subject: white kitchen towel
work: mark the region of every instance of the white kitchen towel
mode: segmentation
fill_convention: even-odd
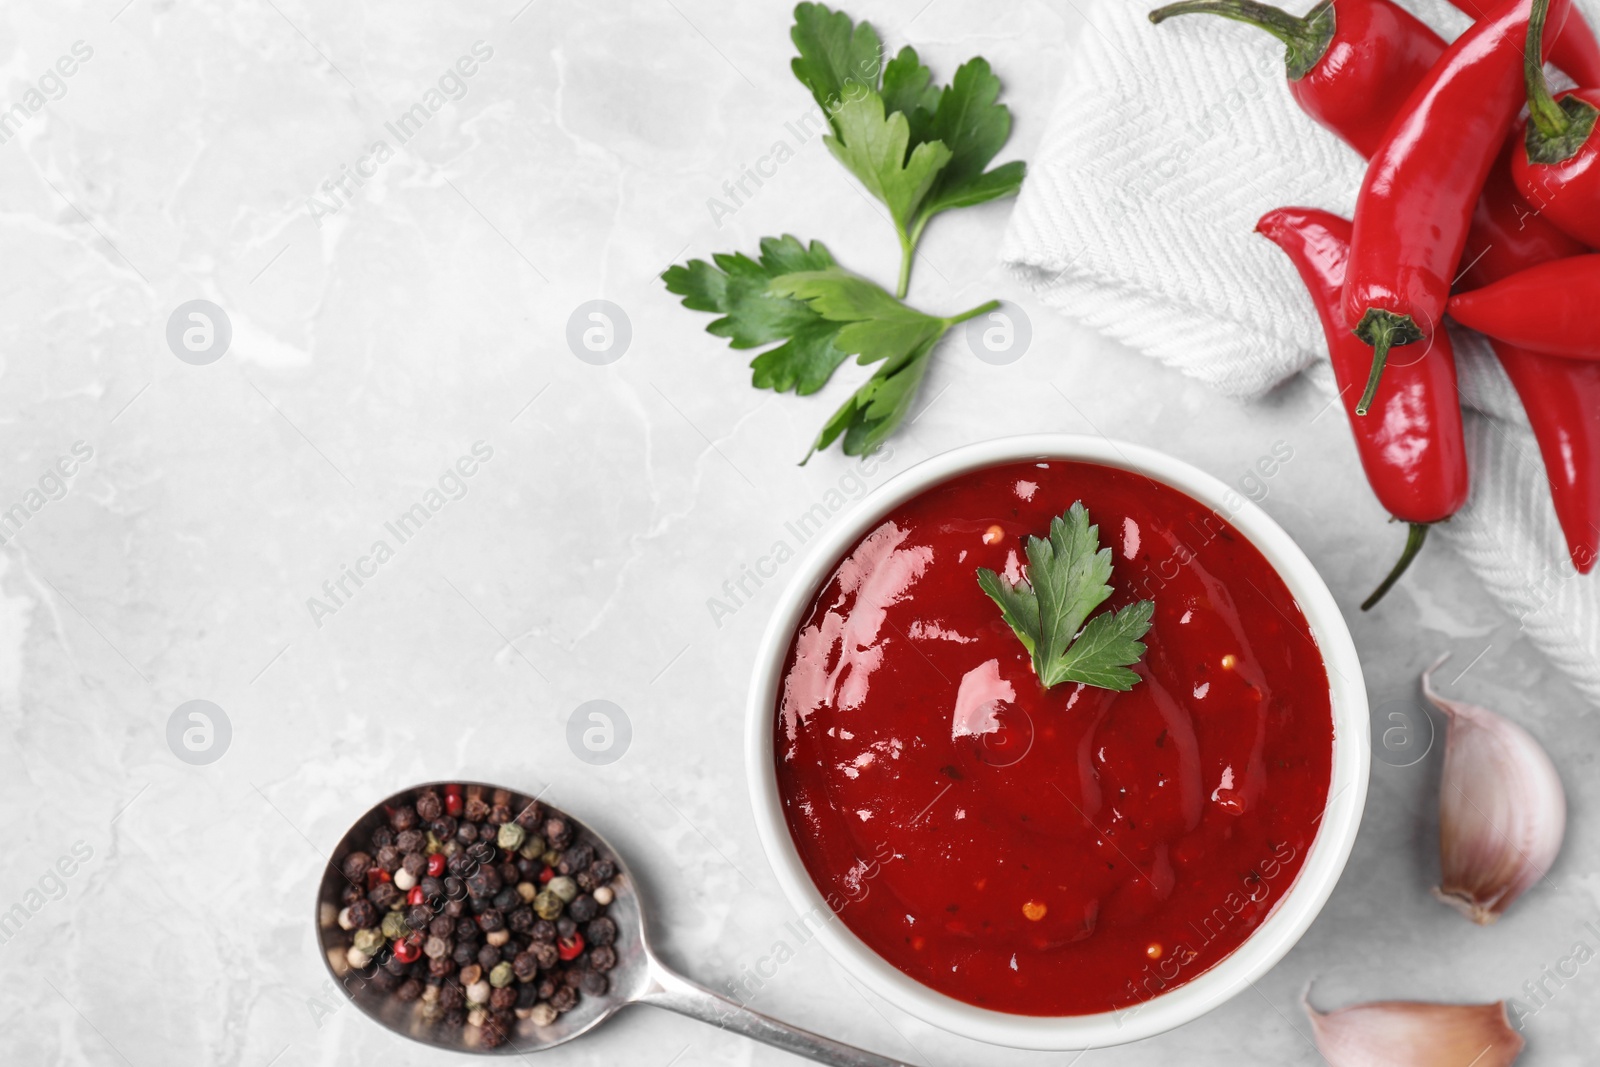
[[[1260,215],[1280,205],[1318,206],[1350,218],[1363,174],[1362,158],[1299,111],[1286,86],[1282,45],[1258,29],[1207,15],[1188,15],[1153,26],[1142,0],[1091,0],[1076,6],[1087,23],[1066,71],[1063,90],[1012,217],[1001,256],[1044,303],[1232,396],[1255,398],[1296,373],[1308,372],[1332,395],[1333,383],[1319,320],[1288,257],[1252,230]],[[1573,569],[1551,504],[1538,449],[1511,386],[1481,339],[1457,335],[1473,489],[1467,506],[1429,539],[1451,544],[1543,652],[1600,705],[1600,572],[1582,577]],[[1470,21],[1441,0],[1400,0],[1449,40]],[[1600,0],[1579,0],[1594,25]]]

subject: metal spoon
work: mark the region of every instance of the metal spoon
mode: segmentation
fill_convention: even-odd
[[[336,924],[341,893],[348,884],[343,874],[343,861],[350,852],[366,850],[373,829],[387,822],[387,810],[411,803],[422,790],[443,791],[446,783],[434,782],[413,787],[387,798],[364,815],[334,848],[318,893],[318,930],[325,961],[337,983],[362,1012],[392,1031],[422,1043],[454,1051],[491,1055],[520,1055],[560,1046],[594,1029],[629,1004],[640,1003],[658,1006],[833,1067],[909,1067],[903,1063],[817,1035],[751,1010],[672,971],[650,949],[638,886],[617,850],[584,823],[544,803],[546,818],[557,815],[572,824],[574,842],[587,842],[616,865],[617,875],[610,885],[615,897],[605,912],[615,923],[617,964],[607,976],[611,987],[604,997],[583,996],[576,1007],[545,1027],[535,1026],[531,1019],[519,1019],[506,1044],[490,1049],[478,1044],[479,1029],[470,1026],[454,1028],[422,1020],[418,1002],[406,1003],[372,985],[369,973],[350,969],[344,958],[350,935]],[[523,811],[535,798],[509,789],[513,811]],[[459,782],[462,789],[481,788],[487,796],[500,787],[483,783]]]

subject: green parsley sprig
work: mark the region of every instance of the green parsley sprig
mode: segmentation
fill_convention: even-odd
[[[1035,672],[1045,689],[1067,681],[1120,691],[1130,690],[1140,677],[1128,667],[1142,659],[1146,648],[1141,640],[1153,621],[1154,601],[1145,600],[1089,617],[1111,595],[1112,549],[1100,548],[1098,527],[1090,524],[1088,513],[1079,501],[1065,513],[1052,520],[1048,540],[1030,536],[1025,547],[1029,565],[1024,582],[1013,585],[990,568],[977,569],[979,586],[1000,608],[1003,617],[1031,655]]]
[[[903,253],[895,296],[905,298],[916,248],[929,221],[940,212],[1017,194],[1027,167],[1020,160],[985,170],[1010,136],[1010,109],[998,102],[1000,83],[985,59],[977,56],[959,67],[949,87],[932,84],[932,73],[909,45],[883,64],[884,46],[873,27],[818,3],[799,3],[791,36],[799,52],[790,67],[828,115],[833,134],[824,138],[832,154],[889,210]]]
[[[936,345],[952,326],[999,307],[993,300],[953,317],[932,316],[903,304],[917,245],[931,217],[944,211],[1017,193],[1026,170],[1020,161],[985,170],[1010,134],[1010,111],[998,102],[999,82],[981,57],[961,65],[949,87],[934,86],[931,72],[908,45],[886,64],[881,39],[870,25],[816,3],[798,4],[791,36],[799,53],[790,66],[826,112],[831,130],[824,138],[831,152],[888,210],[903,250],[896,294],[841,268],[821,242],[804,243],[791,236],[761,239],[758,259],[737,252],[672,266],[662,275],[667,288],[690,309],[718,313],[707,332],[727,338],[734,349],[770,348],[751,361],[753,386],[804,395],[819,391],[846,358],[881,366],[827,421],[806,457],[838,440],[848,456],[869,453],[895,431],[912,405]]]
[[[758,260],[742,254],[716,254],[712,263],[697,259],[669,268],[663,277],[668,290],[683,297],[684,307],[721,314],[706,329],[714,335],[728,338],[732,348],[745,349],[781,342],[751,361],[754,386],[804,395],[818,391],[843,361],[854,355],[860,365],[883,364],[827,421],[806,458],[843,435],[842,449],[851,456],[872,452],[894,431],[911,406],[935,346],[951,327],[999,306],[994,300],[952,317],[931,316],[908,306],[873,282],[842,269],[822,242],[803,243],[792,235],[762,239]]]

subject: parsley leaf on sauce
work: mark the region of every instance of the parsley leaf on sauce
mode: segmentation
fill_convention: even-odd
[[[1142,600],[1121,609],[1090,616],[1111,594],[1112,550],[1099,547],[1098,527],[1090,524],[1088,513],[1078,501],[1065,514],[1052,519],[1048,540],[1030,536],[1025,546],[1028,563],[1026,578],[1015,586],[991,569],[978,568],[978,583],[1000,608],[1003,617],[1031,655],[1036,674],[1045,689],[1067,681],[1120,691],[1130,690],[1140,679],[1129,667],[1143,657],[1146,646],[1139,640],[1148,630],[1153,619],[1154,601]]]

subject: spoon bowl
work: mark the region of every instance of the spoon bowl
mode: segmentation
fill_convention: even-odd
[[[357,820],[335,847],[323,875],[317,897],[317,931],[324,960],[336,984],[362,1013],[392,1032],[436,1048],[480,1055],[522,1055],[560,1046],[594,1029],[628,1004],[643,1003],[665,1008],[835,1067],[906,1067],[897,1061],[845,1045],[759,1014],[674,972],[660,961],[648,944],[645,913],[636,882],[620,853],[584,822],[528,794],[485,783],[462,781],[447,784],[491,794],[500,789],[510,793],[511,810],[520,813],[535,805],[548,817],[561,817],[573,827],[572,842],[591,845],[597,858],[613,861],[617,873],[608,885],[614,897],[602,912],[616,924],[616,966],[606,974],[610,986],[604,995],[581,995],[575,1007],[544,1026],[520,1014],[504,1043],[490,1048],[483,1040],[480,1026],[454,1026],[424,1017],[422,1000],[404,1002],[374,981],[379,962],[357,969],[348,959],[353,933],[338,925],[344,891],[352,884],[344,875],[344,860],[353,852],[366,850],[375,829],[387,823],[390,809],[409,804],[423,791],[445,792],[447,782],[422,783],[387,797]],[[454,973],[442,982],[455,982]]]

